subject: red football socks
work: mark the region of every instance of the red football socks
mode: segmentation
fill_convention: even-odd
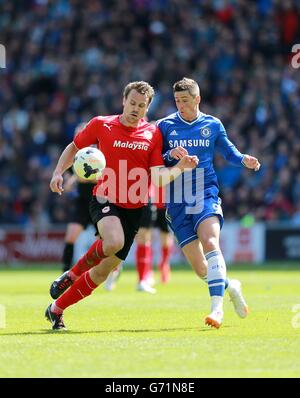
[[[158,267],[160,271],[161,275],[161,281],[162,283],[166,283],[169,281],[170,275],[170,268],[169,261],[172,249],[172,247],[167,246],[163,246],[161,250],[161,260]]]
[[[69,273],[70,278],[74,281],[75,280],[85,272],[97,265],[101,262],[101,260],[107,257],[103,252],[103,247],[102,249],[103,242],[102,240],[99,240],[95,241],[86,254],[82,257],[80,259],[71,269]]]
[[[86,272],[78,278],[70,288],[63,293],[52,305],[51,310],[55,313],[61,313],[68,307],[76,303],[86,297],[90,295],[97,286],[92,280],[88,272]]]
[[[152,252],[152,250],[151,245],[147,245],[139,244],[138,246],[137,244],[136,255],[136,264],[139,280],[139,282],[146,279],[151,270]]]

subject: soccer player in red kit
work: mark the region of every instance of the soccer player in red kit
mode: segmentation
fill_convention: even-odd
[[[139,278],[137,288],[139,291],[143,291],[151,293],[155,293],[155,290],[152,286],[154,282],[152,266],[152,232],[154,228],[158,228],[160,233],[160,244],[161,254],[158,266],[158,270],[160,271],[160,278],[162,283],[167,283],[170,277],[170,265],[169,261],[173,245],[173,240],[171,232],[169,231],[167,222],[165,216],[165,194],[163,188],[159,188],[152,184],[150,190],[150,203],[144,209],[143,215],[141,219],[140,228],[136,237],[136,251],[135,255],[136,259],[136,266]]]
[[[160,234],[160,259],[157,267],[160,273],[160,277],[161,283],[167,283],[170,278],[170,258],[173,246],[173,237],[169,229],[165,216],[165,191],[163,187],[157,187],[151,183],[150,192],[150,203],[144,207],[142,216],[140,220],[140,227],[135,239],[136,244],[135,259],[135,263],[138,277],[137,290],[153,294],[157,291],[152,287],[155,283],[153,269],[152,241],[153,235],[153,230],[157,228]],[[105,282],[105,289],[109,291],[113,290],[120,275],[122,266],[117,269],[112,271]]]
[[[151,171],[151,176],[156,185],[165,185],[183,173],[184,169],[194,169],[198,163],[198,157],[187,155],[180,160],[177,165],[169,169],[165,167],[162,155],[162,138],[159,129],[144,119],[154,95],[154,90],[147,82],[130,82],[124,89],[123,98],[123,113],[119,115],[93,118],[86,126],[65,149],[59,159],[50,183],[51,190],[61,195],[63,191],[63,173],[72,165],[74,157],[78,150],[84,147],[96,144],[106,157],[106,167],[101,178],[95,187],[89,210],[99,238],[72,268],[52,283],[50,293],[55,300],[46,310],[45,316],[52,324],[52,330],[65,329],[63,318],[63,312],[66,308],[91,294],[94,289],[104,282],[111,271],[117,267],[126,258],[138,230],[143,207],[148,201],[149,176]]]

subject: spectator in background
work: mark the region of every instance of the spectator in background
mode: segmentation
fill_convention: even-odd
[[[59,207],[55,196],[48,193],[48,183],[59,154],[70,140],[75,126],[90,119],[95,114],[111,114],[121,112],[118,96],[122,86],[133,80],[147,80],[156,88],[157,96],[150,109],[149,118],[155,120],[175,111],[170,84],[187,74],[200,83],[204,102],[203,111],[221,118],[231,133],[231,138],[241,150],[262,158],[263,169],[254,177],[249,179],[247,173],[233,173],[230,168],[217,160],[216,170],[225,184],[220,186],[226,217],[232,206],[239,207],[239,217],[251,211],[260,220],[289,219],[297,212],[299,196],[293,182],[298,180],[300,164],[300,72],[290,66],[291,45],[300,42],[300,3],[296,1],[261,0],[254,2],[243,0],[212,1],[174,0],[142,0],[113,2],[109,0],[87,0],[83,3],[73,0],[59,0],[47,1],[32,0],[25,2],[0,2],[1,43],[7,48],[7,68],[0,71],[0,222],[26,225],[33,221],[32,214],[34,203],[40,201],[44,220],[51,223],[67,223],[67,201],[61,199]],[[283,167],[290,171],[279,202],[285,204],[283,213],[272,208],[278,207],[277,193],[281,186],[280,174]],[[260,211],[253,209],[254,190],[259,192]],[[261,207],[270,205],[273,210],[262,212]],[[225,192],[231,199],[226,201]]]

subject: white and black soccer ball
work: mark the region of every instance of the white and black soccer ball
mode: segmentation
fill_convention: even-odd
[[[106,160],[104,155],[99,149],[91,147],[86,147],[79,150],[76,154],[74,158],[73,167],[74,171],[78,177],[87,181],[95,180],[100,177],[106,165]]]

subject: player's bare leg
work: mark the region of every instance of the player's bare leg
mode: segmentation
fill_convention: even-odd
[[[168,232],[160,231],[161,253],[161,259],[158,267],[160,272],[160,278],[162,283],[166,283],[169,281],[170,277],[170,257],[173,245],[173,240],[171,234]]]
[[[198,227],[197,233],[203,247],[203,250],[208,264],[207,273],[207,278],[210,296],[211,296],[211,312],[205,319],[205,324],[209,325],[218,329],[221,325],[223,320],[223,299],[225,290],[226,274],[226,265],[220,249],[219,241],[220,235],[220,224],[219,220],[216,216],[212,216],[200,223]]]
[[[244,318],[248,315],[249,311],[248,306],[243,296],[241,282],[237,280],[226,277],[225,284],[225,290],[228,294],[233,305],[236,313],[240,318]],[[196,273],[203,281],[207,283],[207,268],[208,264],[204,254],[202,245],[199,240],[199,245],[197,245],[196,251],[200,250],[201,253],[197,255],[194,255],[190,261],[195,261],[191,263],[191,264]],[[188,251],[191,257],[191,253],[193,253],[193,249],[191,247]],[[204,272],[206,268],[206,274]]]
[[[201,243],[199,239],[195,239],[195,240],[189,243],[182,248],[183,254],[184,252],[185,257],[199,278],[200,278],[205,282],[207,282],[207,261],[203,252]]]
[[[51,304],[47,307],[45,314],[46,318],[51,322],[53,330],[66,330],[63,319],[63,312],[65,308],[75,303],[91,294],[96,288],[104,282],[111,271],[120,265],[121,260],[115,256],[112,256],[105,259],[98,265],[83,274],[79,279],[75,281],[74,285]]]
[[[117,252],[124,246],[124,232],[119,218],[115,216],[106,216],[97,223],[98,231],[103,239],[98,239],[93,244],[85,255],[81,257],[77,263],[68,271],[63,274],[52,283],[50,289],[50,294],[52,298],[56,299],[62,295],[81,275],[101,262],[105,258],[115,254]]]
[[[184,254],[189,263],[192,267],[199,278],[200,277],[207,284],[207,268],[208,264],[204,254],[202,245],[199,240],[194,240],[182,248]],[[242,293],[241,283],[237,280],[226,278],[225,289],[228,293],[231,301],[233,303],[234,309],[238,316],[242,318],[245,318],[249,312],[248,307]]]
[[[71,279],[70,275],[66,276],[73,282],[67,286],[65,282],[65,277],[56,283],[54,282],[49,290],[52,297],[56,295],[58,298],[51,304],[47,308],[45,314],[46,318],[51,322],[53,330],[64,330],[63,311],[68,307],[76,303],[91,294],[101,283],[105,281],[110,271],[120,264],[121,260],[113,255],[123,247],[124,243],[124,232],[119,218],[115,216],[106,216],[97,223],[98,231],[104,239],[99,239],[95,242],[84,256],[77,262],[70,272],[76,275],[77,279]],[[103,264],[103,260],[108,257],[112,258]]]
[[[136,264],[138,275],[138,279],[137,290],[143,292],[154,294],[156,293],[156,289],[151,286],[154,282],[152,267],[152,252],[151,243],[152,233],[151,228],[145,228],[143,227],[139,229],[135,239],[137,244],[136,255]]]
[[[65,237],[65,244],[62,258],[63,266],[63,271],[65,272],[69,270],[71,268],[74,250],[74,244],[83,230],[84,229],[82,225],[78,223],[69,223],[67,226]]]
[[[120,266],[122,260],[115,256],[112,256],[105,259],[98,265],[92,268],[89,272],[91,278],[94,283],[98,286],[102,284],[107,278],[110,273],[111,272]]]
[[[207,283],[207,270],[208,264],[202,249],[202,245],[198,238],[183,247],[182,250],[186,258],[194,270],[198,277],[200,277],[203,281]],[[213,307],[210,315],[210,319],[206,318],[205,323],[217,328],[219,328],[222,322],[223,310],[217,312],[219,314],[213,313]],[[218,299],[214,299],[214,301],[218,301]]]
[[[104,289],[108,291],[111,291],[115,289],[116,285],[117,282],[120,277],[122,270],[123,267],[122,264],[121,264],[111,271],[106,280],[104,284]]]

